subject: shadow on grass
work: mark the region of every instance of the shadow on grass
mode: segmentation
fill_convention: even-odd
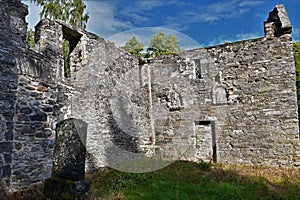
[[[181,199],[273,199],[300,199],[300,172],[295,169],[269,168],[263,167],[212,165],[207,163],[176,162],[163,169],[149,173],[135,174],[120,172],[110,169],[101,170],[97,173],[90,176],[92,199],[128,199],[132,200],[137,199]]]
[[[11,194],[7,193],[4,193],[0,194],[0,199],[3,200],[44,200],[45,198],[43,194],[44,185],[41,183],[34,185],[26,189],[21,189],[17,192]]]

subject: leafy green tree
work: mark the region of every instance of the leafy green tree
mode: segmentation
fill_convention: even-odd
[[[121,47],[128,52],[129,52],[134,55],[139,55],[143,57],[149,58],[157,56],[175,53],[182,51],[181,50],[180,46],[179,48],[179,43],[176,38],[176,37],[170,34],[171,35],[165,36],[164,32],[159,32],[159,33],[155,35],[151,38],[149,46],[147,49],[147,53],[140,53],[143,49],[144,45],[137,40],[134,36],[126,42],[125,46]]]
[[[293,44],[294,55],[296,70],[296,81],[297,91],[298,107],[300,107],[300,42],[298,42]]]
[[[157,33],[159,34],[154,35],[150,41],[150,42],[149,46],[147,50],[148,54],[146,57],[152,57],[169,54],[176,53],[182,50],[180,48],[179,46],[179,43],[176,38],[175,36],[171,35],[171,34],[166,37],[164,33],[162,32]]]
[[[63,45],[63,51],[64,67],[64,75],[66,78],[70,78],[71,77],[70,64],[70,45],[68,40],[64,40]]]
[[[163,32],[159,32],[158,34],[153,36],[150,41],[150,43],[148,49],[149,49],[156,52],[157,53],[162,52],[167,50],[165,46],[166,40],[165,34]]]
[[[88,13],[84,13],[86,6],[83,2],[82,0],[30,0],[30,2],[33,2],[38,5],[43,7],[43,8],[40,14],[40,18],[48,18],[52,20],[56,20],[59,19],[78,28],[86,29],[86,24],[89,18],[89,17]]]
[[[27,31],[26,40],[30,47],[34,48],[35,47],[35,43],[34,36],[35,33],[31,28]]]
[[[144,44],[139,42],[134,35],[133,37],[126,42],[125,46],[122,47],[124,50],[134,55],[140,55],[140,53],[143,49],[144,48]]]
[[[171,35],[168,35],[166,43],[166,50],[173,53],[180,52],[181,50],[179,46],[179,42],[178,42],[176,37],[170,34]]]

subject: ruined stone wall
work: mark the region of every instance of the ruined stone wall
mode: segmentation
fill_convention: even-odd
[[[1,51],[1,74],[0,78],[1,82],[1,129],[0,147],[1,189],[0,196],[24,187],[41,182],[45,178],[51,176],[53,145],[54,147],[54,132],[56,124],[61,117],[60,112],[59,96],[57,84],[61,79],[62,65],[61,44],[60,32],[50,31],[49,21],[42,21],[36,28],[38,37],[36,39],[37,44],[36,49],[29,48],[25,41],[27,29],[27,25],[24,18],[28,14],[27,7],[19,1],[1,1]],[[44,41],[47,33],[51,35],[50,40]],[[58,26],[52,26],[53,30],[59,30]],[[55,37],[53,33],[59,34]]]
[[[124,163],[131,163],[133,158],[146,158],[157,157],[172,161],[177,159],[198,161],[202,160],[224,163],[239,163],[293,167],[299,166],[300,156],[298,120],[295,81],[295,68],[293,58],[290,23],[283,7],[279,5],[271,13],[265,24],[266,37],[187,51],[177,55],[166,56],[145,62],[117,48],[96,35],[75,28],[58,21],[42,20],[36,27],[36,48],[30,49],[25,42],[27,8],[18,1],[0,1],[1,5],[0,12],[1,34],[0,41],[1,62],[0,69],[1,94],[0,105],[0,171],[2,192],[13,191],[40,182],[51,175],[52,162],[55,137],[54,131],[57,123],[64,119],[73,118],[81,119],[88,124],[87,145],[87,170],[107,165],[117,168]],[[70,56],[71,78],[64,77],[62,50],[63,38],[71,42],[72,51]]]
[[[0,193],[2,193],[4,189],[11,186],[10,178],[12,174],[12,159],[13,155],[15,126],[14,122],[17,99],[18,75],[17,67],[18,63],[26,49],[25,43],[22,41],[25,39],[26,33],[25,17],[27,14],[27,8],[18,1],[14,1],[14,6],[7,1],[1,0],[0,15],[0,55],[1,53],[0,62],[0,82],[1,87],[0,96],[0,165],[0,175],[1,179],[0,188]]]
[[[294,66],[291,36],[291,27],[283,5],[278,5],[271,13],[265,24],[266,36],[261,38],[183,52],[179,56],[175,55],[159,58],[147,64],[137,63],[137,59],[126,54],[101,40],[91,37],[82,37],[81,45],[76,51],[82,51],[86,57],[84,67],[75,73],[72,85],[83,89],[70,99],[72,108],[69,112],[77,118],[81,118],[89,124],[87,144],[88,151],[96,158],[96,166],[108,165],[117,165],[135,156],[134,153],[143,152],[150,157],[156,155],[169,159],[200,160],[228,163],[240,163],[282,166],[299,166],[299,139]],[[277,23],[278,18],[283,23]]]
[[[265,23],[266,37],[257,39],[227,44],[184,52],[183,56],[195,61],[196,72],[199,76],[192,86],[196,86],[194,90],[198,96],[194,108],[199,110],[189,116],[194,116],[193,121],[203,120],[208,117],[213,121],[211,133],[215,139],[211,142],[216,145],[214,151],[217,161],[225,163],[243,163],[259,165],[292,166],[299,166],[299,136],[296,95],[295,76],[295,70],[291,34],[291,26],[283,5],[277,5]],[[272,19],[280,20],[280,24]]]
[[[193,85],[197,86],[196,93],[205,94],[206,98],[202,98],[197,112],[190,116],[195,116],[194,121],[198,119],[204,119],[209,116],[215,123],[216,148],[217,160],[218,162],[284,166],[290,166],[299,165],[299,141],[295,82],[295,70],[292,51],[291,35],[283,35],[280,37],[274,37],[270,39],[263,38],[259,39],[240,42],[197,50],[186,53],[189,58],[200,60],[199,65],[203,73],[202,77]]]
[[[51,176],[52,161],[52,157],[54,145],[56,123],[64,118],[60,114],[60,105],[59,101],[60,97],[57,84],[61,77],[63,62],[61,54],[62,36],[60,31],[54,31],[59,29],[60,27],[47,20],[42,20],[36,27],[36,45],[35,49],[27,49],[19,63],[18,68],[18,95],[15,113],[14,124],[15,124],[14,145],[12,161],[12,166],[11,183],[14,188],[21,188],[27,185],[38,183],[46,177]]]
[[[71,67],[72,71],[71,78],[65,84],[68,90],[66,107],[62,108],[67,112],[65,118],[78,118],[89,124],[88,126],[87,147],[89,158],[87,161],[87,169],[93,169],[94,167],[107,166],[110,162],[110,155],[114,154],[110,147],[116,143],[123,148],[132,151],[136,145],[130,136],[124,134],[117,124],[112,112],[111,99],[117,85],[117,81],[128,71],[138,66],[138,59],[117,48],[112,44],[105,41],[97,36],[89,33],[84,33],[76,47],[71,54]],[[130,76],[127,80],[131,80]]]

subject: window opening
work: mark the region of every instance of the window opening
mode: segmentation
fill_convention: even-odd
[[[70,78],[71,77],[70,62],[70,56],[72,52],[80,41],[82,35],[78,32],[64,25],[62,25],[63,29],[62,28],[63,34],[63,40],[64,38],[63,45],[63,49],[64,67],[64,75],[66,78]]]
[[[203,77],[202,78],[202,73],[200,59],[194,59],[195,65],[196,78],[198,79],[202,79]]]

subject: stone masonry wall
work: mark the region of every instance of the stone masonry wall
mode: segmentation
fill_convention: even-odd
[[[13,156],[15,127],[14,121],[16,109],[18,81],[18,72],[17,70],[18,62],[22,57],[23,53],[27,50],[24,42],[27,28],[26,29],[25,17],[28,12],[26,7],[18,1],[13,1],[9,2],[4,0],[0,0],[0,5],[0,56],[0,99],[0,180],[1,178],[0,187],[0,194],[2,194],[5,189],[11,186],[10,178],[12,174],[12,158]]]
[[[36,49],[30,49],[25,41],[27,26],[24,17],[28,14],[27,7],[19,1],[1,1],[1,51],[1,74],[0,78],[1,82],[1,124],[0,128],[1,132],[0,148],[1,188],[0,197],[15,190],[41,182],[45,178],[51,175],[53,149],[56,123],[64,117],[60,115],[59,97],[57,82],[61,81],[62,67],[63,60],[61,50],[62,42],[61,32],[57,31],[60,27],[52,22],[45,20],[39,23],[36,28],[36,43],[37,41]]]
[[[185,53],[185,55],[192,59],[199,59],[203,74],[203,77],[194,84],[196,87],[196,93],[206,93],[206,99],[200,100],[199,110],[192,114],[193,120],[202,119],[209,117],[215,121],[215,126],[217,162],[234,163],[243,163],[259,165],[291,166],[299,165],[299,141],[295,82],[295,69],[293,61],[291,35],[283,35],[280,37],[274,37],[270,39],[263,38],[254,40],[245,41],[192,51]],[[215,99],[223,99],[219,102]]]
[[[283,6],[279,5],[272,11],[265,23],[265,37],[182,52],[178,55],[170,55],[145,62],[117,48],[112,44],[97,36],[82,30],[78,30],[59,21],[42,20],[36,27],[36,48],[32,49],[26,45],[25,38],[27,27],[25,20],[27,9],[19,0],[9,1],[0,0],[1,5],[0,10],[0,54],[0,172],[1,180],[0,195],[41,182],[51,174],[56,124],[64,119],[77,118],[88,124],[87,142],[87,170],[109,165],[118,169],[123,165],[133,162],[132,158],[147,158],[156,157],[170,161],[177,160],[208,161],[224,163],[243,163],[256,165],[296,167],[300,165],[299,133],[295,81],[295,68],[293,58],[291,34],[291,26]],[[64,77],[62,46],[64,38],[71,42],[72,51],[70,56],[71,78]]]
[[[63,62],[61,54],[62,44],[62,33],[58,31],[60,27],[47,20],[42,20],[36,27],[36,48],[27,50],[20,61],[18,66],[19,82],[17,91],[18,96],[17,101],[14,121],[15,127],[13,156],[12,157],[12,166],[11,183],[14,188],[21,188],[25,185],[29,185],[41,182],[46,177],[51,176],[52,161],[52,157],[54,145],[56,123],[64,117],[60,115],[60,108],[58,88],[57,83],[61,78],[61,67]]]
[[[71,55],[71,66],[72,72],[70,80],[66,81],[67,101],[66,106],[61,109],[65,110],[66,118],[72,117],[80,119],[89,124],[88,126],[87,149],[90,156],[86,165],[88,169],[101,166],[106,166],[111,162],[115,162],[110,159],[110,155],[113,155],[115,151],[111,149],[114,143],[118,143],[118,145],[127,150],[133,151],[135,144],[128,135],[128,137],[119,129],[112,112],[110,102],[113,93],[119,79],[130,69],[138,66],[138,59],[124,52],[117,48],[112,44],[106,42],[101,38],[89,33],[85,33],[81,38]]]
[[[73,74],[72,85],[77,87],[69,97],[70,116],[82,119],[89,124],[87,144],[88,151],[95,157],[94,165],[99,166],[107,165],[118,166],[124,162],[131,162],[129,158],[140,152],[144,152],[146,156],[160,155],[165,158],[174,159],[215,161],[225,163],[242,163],[264,165],[287,166],[299,166],[299,138],[295,81],[295,69],[292,50],[291,28],[283,5],[278,5],[271,13],[265,24],[266,36],[261,38],[188,51],[181,54],[159,58],[148,64],[138,64],[137,59],[126,54],[92,35],[83,36],[77,50],[85,55],[83,67]],[[274,19],[284,20],[285,27],[281,27]]]

